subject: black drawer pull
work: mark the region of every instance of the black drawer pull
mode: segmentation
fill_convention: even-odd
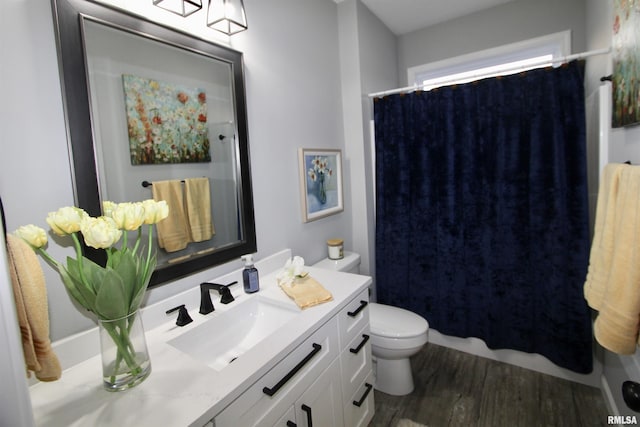
[[[294,422],[289,420],[288,422],[287,420],[286,427],[297,427],[297,424]]]
[[[263,388],[263,393],[264,393],[271,397],[277,393],[298,371],[322,349],[321,345],[313,342],[313,350],[300,362],[272,388],[266,387]]]
[[[363,339],[359,345],[354,349],[355,348],[350,348],[350,352],[354,354],[356,354],[364,347],[368,340],[369,340],[370,336],[366,334],[364,334],[362,335]]]
[[[308,427],[312,427],[312,417],[311,408],[308,406],[304,404],[302,406],[301,404],[301,409],[306,413],[307,417],[307,423]]]
[[[359,407],[363,404],[373,387],[371,384],[367,383],[365,383],[366,390],[360,400],[356,401],[355,400],[351,403],[356,406]]]
[[[354,317],[368,305],[368,302],[363,300],[361,300],[360,303],[360,305],[355,311],[346,313],[351,317]]]

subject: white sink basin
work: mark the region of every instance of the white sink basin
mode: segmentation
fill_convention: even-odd
[[[230,303],[229,310],[214,317],[173,339],[167,342],[168,344],[202,362],[219,372],[226,367],[237,358],[268,337],[288,321],[296,317],[301,312],[296,308],[283,306],[259,296],[254,296],[246,301]]]

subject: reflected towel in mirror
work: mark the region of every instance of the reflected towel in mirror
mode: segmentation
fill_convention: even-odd
[[[182,187],[180,180],[169,180],[165,181],[154,181],[152,187],[152,194],[155,201],[165,200],[169,207],[169,216],[164,220],[156,224],[158,241],[159,247],[163,248],[168,252],[174,252],[186,248],[190,240]]]
[[[187,219],[190,233],[191,241],[195,242],[199,242],[211,239],[215,232],[213,224],[211,209],[211,201],[209,179],[205,177],[197,178],[185,179],[185,195],[187,214]]]

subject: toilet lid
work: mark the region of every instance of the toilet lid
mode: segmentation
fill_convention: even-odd
[[[410,311],[400,308],[377,303],[370,303],[370,325],[371,333],[380,336],[395,338],[403,338],[414,337],[426,333],[429,326],[427,321],[422,317]]]

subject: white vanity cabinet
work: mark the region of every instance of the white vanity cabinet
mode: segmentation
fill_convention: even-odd
[[[368,290],[364,290],[351,301],[347,305],[338,315],[340,334],[340,347],[341,351],[340,358],[342,378],[342,386],[344,418],[344,426],[353,427],[367,426],[373,417],[374,409],[373,376],[372,371],[371,348],[369,328]]]
[[[277,277],[281,266],[293,257],[290,249],[285,249],[260,260],[255,266],[262,272],[260,293],[246,295],[239,286],[232,289],[236,302],[226,305],[216,304],[216,312],[205,315],[197,313],[201,294],[197,286],[143,308],[147,343],[154,371],[143,383],[123,393],[107,393],[101,386],[102,361],[99,352],[97,327],[55,343],[54,347],[65,370],[59,381],[33,384],[29,389],[35,424],[53,427],[150,427],[159,425],[201,427],[246,427],[251,426],[308,427],[310,418],[313,427],[366,427],[374,413],[371,366],[371,340],[366,338],[369,334],[368,288],[372,282],[370,277],[311,267],[308,272],[333,295],[333,300],[301,311],[277,284]],[[234,362],[220,368],[218,350],[228,347],[241,348],[227,323],[246,321],[247,333],[237,332],[244,346]],[[183,304],[188,308],[194,322],[181,329],[165,315],[168,309]],[[208,280],[217,283],[228,283],[242,279],[242,269]],[[203,342],[208,351],[200,353]]]
[[[335,427],[345,425],[343,419],[342,396],[340,380],[340,366],[337,359],[332,362],[328,369],[319,377],[313,383],[296,402],[295,409],[295,421],[291,420],[286,420],[285,424],[277,424],[274,426],[284,426],[291,427],[296,426]]]
[[[367,338],[369,329],[368,304],[368,294],[366,289],[350,301],[343,309],[321,326],[308,338],[214,418],[215,427],[259,426],[298,427],[342,427],[367,426],[373,415],[373,401],[371,365],[371,348]]]
[[[219,414],[214,419],[215,427],[262,426],[274,426],[294,409],[294,417],[280,425],[286,426],[289,421],[301,426],[306,425],[295,421],[302,410],[302,405],[311,408],[312,415],[321,411],[314,411],[310,404],[299,400],[307,391],[312,396],[314,392],[312,388],[316,379],[323,377],[328,378],[325,372],[339,355],[338,321],[336,317],[332,317],[300,345],[294,349],[282,360]],[[339,373],[335,377],[336,384],[330,385],[340,391]],[[328,425],[342,425],[340,424],[324,424]],[[323,407],[328,404],[323,402]]]

